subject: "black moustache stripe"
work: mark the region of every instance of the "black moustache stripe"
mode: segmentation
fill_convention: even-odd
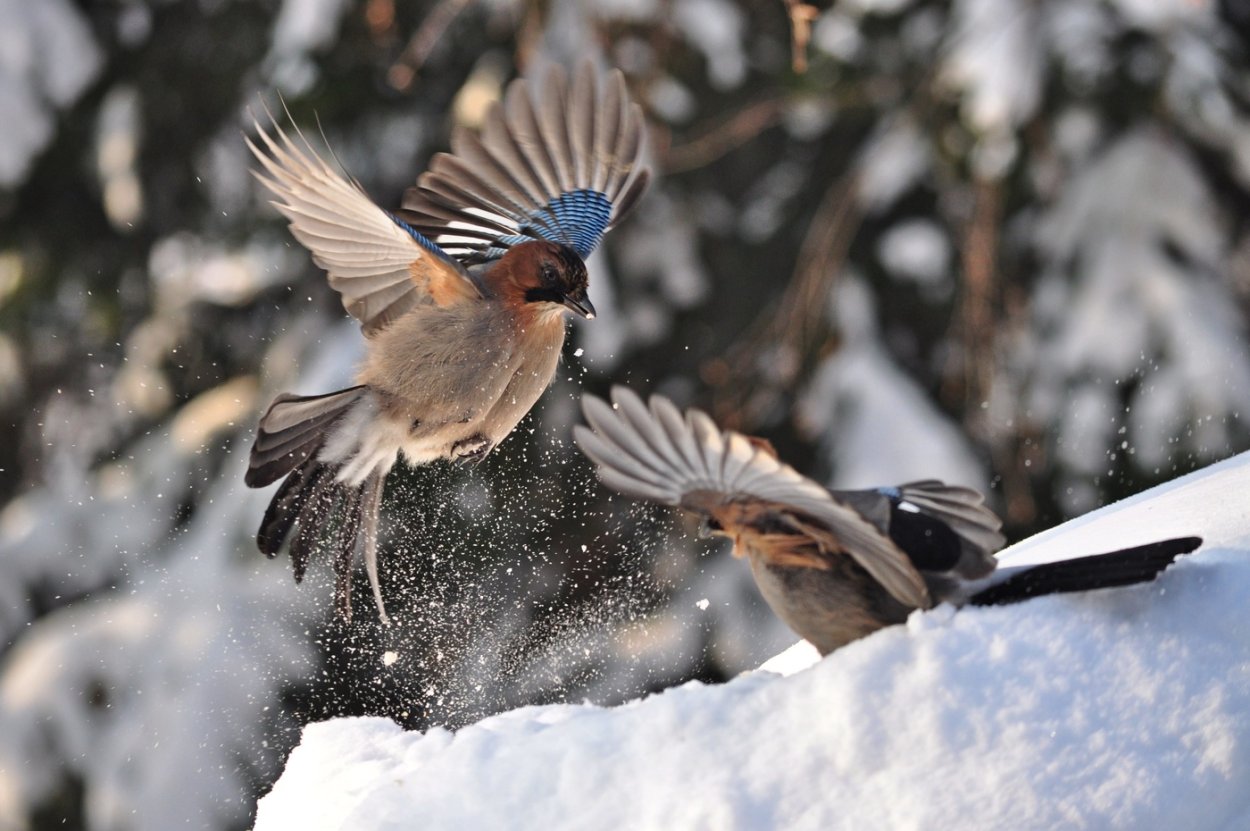
[[[549,302],[557,304],[563,304],[565,299],[565,293],[557,289],[536,287],[527,289],[524,296],[525,301],[530,303],[537,302]]]

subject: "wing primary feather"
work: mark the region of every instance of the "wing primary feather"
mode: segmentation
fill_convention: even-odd
[[[516,234],[519,230],[515,220],[503,215],[484,215],[485,211],[472,213],[445,205],[445,198],[433,191],[429,191],[424,195],[428,202],[415,209],[404,208],[405,216],[413,217],[413,225],[427,235],[431,233],[441,236],[472,233],[480,235],[489,235],[490,239],[503,235]],[[436,223],[432,228],[430,222]]]
[[[680,453],[671,445],[665,432],[640,397],[626,387],[618,385],[611,392],[612,398],[618,407],[617,414],[622,421],[628,422],[636,434],[667,466],[670,477],[680,480],[679,484],[685,484],[687,467]]]
[[[584,64],[573,77],[571,97],[567,109],[567,125],[569,131],[571,154],[574,165],[573,183],[575,189],[595,180],[598,162],[594,152],[594,141],[596,125],[596,87],[594,67]]]
[[[462,129],[457,131],[459,143],[453,142],[454,157],[461,157],[468,168],[474,171],[492,189],[508,199],[515,212],[524,212],[527,204],[538,200],[540,196],[530,190],[526,183],[517,175],[499,160],[498,156],[475,134],[468,130]]]
[[[623,75],[617,69],[610,73],[604,86],[604,97],[596,114],[593,153],[596,161],[595,174],[590,183],[592,188],[610,197],[609,187],[616,177],[618,164],[615,152],[619,137],[618,133],[625,96]]]
[[[642,464],[634,456],[605,439],[602,435],[593,432],[578,424],[575,430],[575,438],[579,446],[587,456],[599,466],[600,470],[611,469],[637,482],[645,484],[652,489],[669,490],[673,490],[668,479]]]
[[[542,182],[544,191],[549,198],[561,191],[555,164],[543,140],[543,135],[534,106],[532,94],[525,79],[518,79],[511,84],[505,99],[508,126],[516,145],[529,161],[531,168]]]
[[[601,480],[607,486],[612,489],[631,496],[656,502],[676,506],[681,504],[681,493],[663,487],[649,482],[632,477],[615,468],[607,467],[600,467],[598,473]]]
[[[642,169],[633,179],[617,199],[613,200],[613,215],[609,228],[613,227],[633,210],[649,184],[650,178],[650,170]]]
[[[623,170],[619,181],[614,189],[606,193],[607,197],[615,204],[619,195],[629,176],[634,173],[633,161],[637,158],[641,146],[643,118],[641,108],[636,104],[629,104],[626,114],[623,118],[622,133],[618,141],[616,158],[630,167]]]
[[[457,303],[481,297],[477,286],[459,263],[415,229],[371,202],[358,183],[323,160],[296,124],[294,140],[266,108],[272,126],[267,130],[253,117],[257,140],[247,137],[247,145],[261,166],[253,172],[257,179],[276,196],[275,208],[288,219],[292,235],[308,249],[314,262],[327,271],[330,284],[340,293],[345,309],[359,320],[366,335],[376,333],[386,323],[422,302]],[[435,285],[439,290],[436,296],[430,293]]]
[[[687,412],[687,419],[698,450],[700,473],[709,480],[723,487],[724,483],[720,475],[724,450],[724,441],[720,431],[708,416],[700,410],[690,408]]]
[[[650,400],[650,407],[660,425],[666,432],[672,445],[681,455],[685,462],[685,468],[692,475],[696,475],[700,471],[702,459],[689,424],[682,417],[671,401],[661,396],[653,396]]]
[[[558,192],[576,189],[574,165],[569,141],[567,120],[565,116],[565,101],[567,89],[566,77],[562,68],[557,65],[548,74],[539,104],[539,124],[545,145],[549,148],[559,188]]]
[[[494,189],[469,165],[468,161],[452,156],[445,156],[439,169],[431,171],[429,180],[432,185],[441,185],[445,187],[454,187],[460,194],[464,202],[506,215],[524,210],[524,207],[510,198],[507,193]]]
[[[735,432],[726,432],[725,451],[722,458],[721,480],[728,489],[735,490],[739,489],[739,480],[742,474],[748,467],[756,451],[742,435]]]
[[[584,62],[571,78],[558,66],[552,67],[540,87],[522,78],[510,83],[501,101],[489,109],[479,134],[459,129],[452,138],[453,155],[440,154],[404,197],[404,217],[414,233],[424,235],[469,264],[495,260],[511,247],[527,239],[544,239],[569,245],[585,258],[600,242],[604,234],[633,208],[650,179],[640,160],[645,129],[642,109],[630,101],[624,77],[618,70],[600,76],[593,62]]]
[[[544,184],[542,179],[532,163],[519,146],[504,117],[503,107],[495,106],[488,114],[483,127],[482,144],[511,169],[515,176],[524,180],[525,190],[533,204],[541,204],[550,198],[551,192]]]
[[[626,421],[620,419],[607,402],[593,396],[584,396],[583,401],[583,410],[588,422],[604,440],[616,446],[621,453],[652,472],[652,475],[663,479],[669,477],[669,467],[647,444]]]

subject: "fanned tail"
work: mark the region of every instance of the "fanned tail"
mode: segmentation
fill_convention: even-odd
[[[313,556],[321,547],[331,552],[336,579],[336,609],[345,622],[351,619],[351,573],[358,550],[362,549],[381,622],[389,623],[382,601],[377,569],[377,530],[384,475],[376,470],[358,485],[338,480],[339,463],[317,459],[328,433],[366,393],[366,387],[359,386],[320,396],[301,397],[285,394],[278,397],[261,420],[245,480],[250,487],[261,487],[286,477],[268,506],[257,534],[258,549],[273,558],[288,540],[295,582],[301,582]]]
[[[313,556],[320,548],[331,552],[333,568],[336,576],[335,602],[338,614],[346,621],[351,621],[351,575],[358,551],[363,551],[363,557],[381,622],[389,624],[380,589],[377,555],[378,522],[385,476],[375,471],[361,485],[350,485],[337,480],[334,466],[309,460],[290,473],[273,498],[263,518],[257,537],[258,548],[269,557],[275,556],[288,538],[295,582],[301,582]]]

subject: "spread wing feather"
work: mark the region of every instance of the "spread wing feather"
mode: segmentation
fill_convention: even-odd
[[[923,480],[902,485],[898,488],[900,499],[945,522],[957,533],[987,552],[993,552],[1001,549],[1006,540],[1001,530],[1002,520],[984,504],[984,496],[974,489],[949,485],[937,480]]]
[[[524,79],[512,82],[502,101],[487,114],[480,136],[461,128],[452,138],[452,153],[435,155],[429,169],[405,195],[401,216],[410,226],[465,263],[480,263],[498,258],[511,246],[527,240],[541,239],[570,245],[585,259],[607,232],[634,208],[650,177],[642,162],[645,127],[641,109],[630,101],[619,70],[602,79],[591,63],[581,66],[570,83],[562,69],[554,69],[546,76],[541,96]]]
[[[277,197],[274,206],[290,220],[290,231],[311,253],[316,264],[327,271],[330,285],[340,293],[345,309],[360,322],[366,335],[372,335],[415,306],[427,302],[450,303],[475,300],[481,295],[463,266],[436,245],[374,204],[356,183],[347,179],[318,156],[306,140],[297,144],[271,117],[272,135],[254,121],[261,147],[248,137],[247,143],[263,169],[254,175]]]
[[[583,410],[590,428],[578,424],[574,431],[578,445],[598,466],[599,476],[608,486],[637,497],[705,512],[710,505],[752,502],[761,503],[780,514],[799,515],[829,532],[846,552],[900,602],[925,609],[930,605],[925,583],[903,551],[851,506],[839,502],[831,493],[734,431],[720,431],[706,414],[688,409],[684,419],[667,399],[654,395],[649,406],[627,388],[615,387],[611,393],[612,404],[593,396],[583,397]]]

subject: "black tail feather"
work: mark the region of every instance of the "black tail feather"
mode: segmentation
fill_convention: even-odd
[[[364,512],[368,507],[364,501],[364,486],[350,486],[336,480],[333,466],[309,460],[289,474],[275,495],[266,512],[257,535],[257,542],[261,551],[272,557],[281,549],[285,541],[290,537],[289,549],[295,582],[301,583],[314,553],[323,549],[333,553],[333,567],[336,577],[335,597],[338,614],[346,621],[351,621],[351,574],[362,533]]]
[[[1201,537],[1184,537],[1160,541],[1121,550],[1039,565],[1021,572],[971,597],[968,604],[978,606],[1010,604],[1043,595],[1091,590],[1136,584],[1152,580],[1180,556],[1192,552],[1202,544]]]
[[[306,463],[288,475],[271,501],[262,520],[257,536],[257,544],[260,551],[271,558],[277,554],[286,540],[308,497],[313,479],[325,467],[314,463]]]
[[[268,485],[302,465],[315,453],[320,449],[324,438],[321,432],[299,434],[279,444],[274,444],[264,449],[260,448],[260,438],[253,447],[248,470],[245,475],[245,483],[250,487],[261,487]]]
[[[245,483],[250,487],[263,487],[294,471],[320,450],[326,433],[368,392],[364,386],[357,386],[331,393],[314,396],[299,396],[285,393],[277,397],[261,419],[256,439],[251,449],[248,470],[245,475]]]
[[[333,471],[326,466],[319,465],[312,480],[304,487],[305,499],[297,518],[298,524],[290,548],[294,576],[297,583],[301,582],[314,552],[325,535],[325,531],[334,513],[337,492],[341,487],[335,480]]]

